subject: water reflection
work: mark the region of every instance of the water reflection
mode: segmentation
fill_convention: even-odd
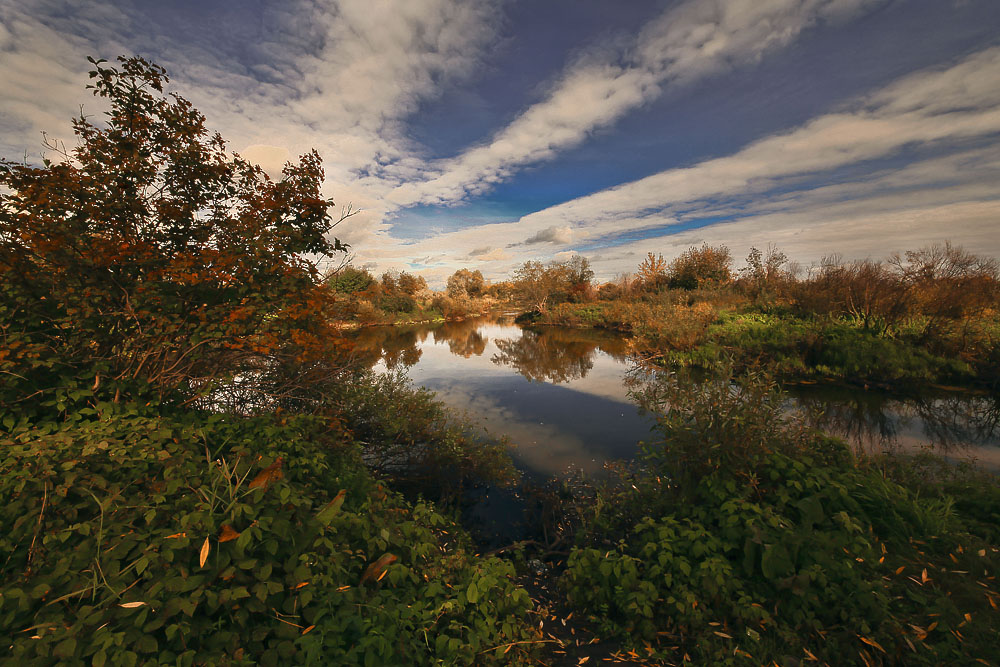
[[[489,317],[456,322],[399,327],[372,327],[356,332],[357,357],[379,368],[393,369],[406,368],[414,383],[434,391],[440,401],[471,416],[492,436],[507,436],[513,445],[512,454],[525,471],[547,477],[562,474],[572,466],[593,474],[600,473],[605,461],[634,458],[639,440],[648,439],[651,423],[629,399],[623,381],[628,366],[627,343],[621,337],[601,332],[556,328],[520,329],[510,317]]]
[[[971,455],[990,465],[1000,465],[1000,396],[936,392],[902,398],[880,393],[829,387],[795,387],[790,392],[798,406],[808,411],[814,424],[825,431],[843,438],[863,451],[907,451],[923,448],[930,448],[944,455],[961,457]]]
[[[649,440],[652,420],[639,414],[624,383],[630,364],[627,341],[609,332],[551,327],[519,329],[510,318],[490,317],[456,322],[390,327],[370,327],[356,332],[356,354],[363,363],[388,369],[407,369],[414,383],[434,391],[441,401],[474,417],[490,434],[508,436],[515,446],[514,457],[524,469],[546,476],[560,475],[573,466],[590,474],[599,473],[605,461],[635,457],[639,440]],[[817,426],[867,451],[932,449],[957,458],[972,456],[989,466],[1000,468],[1000,399],[996,396],[939,393],[903,398],[848,388],[801,386],[790,388],[790,407],[810,411]]]
[[[596,331],[547,327],[543,329],[525,329],[519,337],[499,339],[494,342],[501,351],[490,358],[495,364],[509,366],[531,381],[560,383],[586,377],[593,367],[596,351],[600,350],[620,363],[626,363],[627,343],[622,337]]]

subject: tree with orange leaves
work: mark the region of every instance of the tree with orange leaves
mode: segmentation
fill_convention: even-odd
[[[166,70],[139,57],[121,58],[117,68],[94,58],[90,89],[111,107],[101,123],[82,115],[72,122],[78,145],[39,166],[0,160],[0,369],[8,381],[7,401],[30,396],[60,384],[60,378],[87,373],[98,387],[102,381],[121,391],[139,384],[190,396],[234,377],[258,376],[283,364],[303,362],[328,339],[324,310],[328,292],[320,288],[317,267],[304,256],[328,256],[346,247],[327,235],[335,224],[329,212],[333,202],[322,195],[323,169],[316,151],[284,166],[281,178],[273,181],[259,167],[230,152],[221,136],[206,129],[204,117],[183,97],[164,93]]]

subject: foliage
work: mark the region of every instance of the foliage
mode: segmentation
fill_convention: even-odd
[[[550,303],[590,301],[593,296],[592,280],[594,275],[587,258],[575,254],[571,259],[562,262],[553,261],[545,265],[537,261],[528,261],[514,271],[513,288],[515,296],[531,308],[544,313]]]
[[[313,152],[285,166],[281,180],[273,182],[260,168],[226,151],[224,140],[206,129],[203,116],[181,97],[162,93],[167,77],[162,69],[136,57],[121,60],[120,69],[94,60],[92,91],[111,105],[101,126],[82,116],[72,122],[79,146],[41,167],[0,161],[0,322],[4,338],[0,369],[7,377],[7,397],[13,399],[49,390],[62,376],[96,364],[101,375],[124,383],[140,381],[189,394],[241,372],[258,372],[277,358],[295,361],[328,354],[330,337],[323,316],[326,300],[314,265],[301,254],[327,255],[345,247],[328,239],[330,201],[321,195],[323,173],[319,156]]]
[[[343,251],[343,243],[328,241],[330,201],[321,196],[323,172],[315,152],[285,167],[281,181],[272,182],[260,169],[225,151],[225,145],[184,98],[163,95],[164,70],[137,57],[112,68],[94,60],[95,93],[108,99],[111,110],[103,127],[80,117],[74,124],[81,145],[56,165],[0,165],[0,374],[0,577],[0,664],[452,664],[520,662],[535,636],[524,622],[530,601],[506,562],[472,556],[464,532],[424,502],[409,503],[374,479],[364,463],[391,443],[410,448],[429,465],[450,465],[449,474],[460,479],[474,469],[500,476],[511,468],[499,450],[469,442],[427,394],[351,372],[344,361],[349,345],[327,319],[338,280],[325,289],[309,256]],[[376,286],[353,274],[361,294]]]
[[[555,289],[544,284],[546,266],[529,262],[519,269],[527,303],[534,304],[533,323],[616,329],[631,334],[637,353],[666,365],[690,366],[713,370],[733,364],[741,370],[765,363],[786,380],[835,380],[888,387],[922,383],[1000,386],[1000,272],[995,260],[982,258],[946,243],[891,257],[887,262],[869,259],[844,262],[834,255],[801,280],[782,252],[771,246],[765,252],[752,248],[737,281],[730,281],[728,251],[724,248],[692,247],[669,266],[661,256],[650,253],[639,267],[637,281],[626,275],[599,288],[599,300],[570,305],[553,297]]]
[[[364,269],[359,269],[349,265],[339,270],[326,278],[326,285],[335,293],[348,295],[361,292],[369,288],[373,284],[374,279],[368,271]]]
[[[739,272],[739,283],[752,299],[757,300],[771,295],[774,291],[782,289],[793,277],[787,266],[789,261],[785,254],[773,246],[768,246],[766,254],[755,247],[751,247],[747,257],[745,265]]]
[[[513,481],[515,474],[503,445],[478,439],[469,425],[454,417],[433,399],[433,393],[423,389],[413,389],[404,374],[378,374],[367,371],[358,371],[349,381],[342,384],[338,395],[330,400],[342,408],[343,424],[362,445],[363,456],[369,468],[399,485],[420,490],[425,496],[439,498],[459,492],[464,484],[476,482],[503,484]]]
[[[491,559],[473,559],[463,543],[455,544],[455,526],[425,504],[408,505],[370,478],[358,461],[358,451],[338,425],[320,417],[270,415],[248,419],[173,410],[154,403],[116,402],[77,386],[63,395],[68,417],[34,424],[5,411],[0,446],[0,551],[7,554],[0,576],[0,634],[12,639],[0,664],[54,663],[131,664],[143,663],[450,664],[492,660],[489,648],[523,638],[527,594],[512,583],[510,565]]]
[[[702,287],[717,287],[729,283],[731,279],[731,272],[730,267],[732,260],[730,250],[725,246],[719,246],[715,247],[704,244],[700,248],[693,247],[684,252],[671,263],[668,271],[669,277],[669,285],[674,288],[689,289],[694,289]]]
[[[637,270],[637,279],[646,291],[655,291],[666,285],[669,281],[668,269],[669,265],[661,254],[655,255],[651,251],[639,266]]]
[[[471,271],[467,269],[459,269],[447,280],[447,295],[453,298],[460,297],[475,297],[479,296],[483,293],[485,284],[484,278],[482,274],[479,270]]]
[[[764,664],[818,661],[830,664],[966,664],[992,650],[1000,597],[990,573],[997,565],[999,551],[980,513],[972,521],[957,512],[950,495],[926,498],[882,476],[878,468],[855,461],[843,444],[826,438],[785,417],[780,396],[766,380],[751,380],[738,389],[726,377],[684,390],[675,377],[654,379],[644,393],[648,407],[660,411],[659,430],[664,440],[647,445],[648,469],[599,498],[580,543],[570,555],[564,581],[570,601],[590,613],[603,629],[668,660],[692,660],[697,664]]]

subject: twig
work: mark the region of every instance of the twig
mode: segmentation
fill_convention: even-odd
[[[27,561],[27,568],[26,575],[30,575],[31,569],[31,564],[33,557],[36,541],[39,534],[43,518],[47,503],[47,495],[48,479],[44,483],[43,488],[44,492],[42,505],[32,540],[29,549]]]
[[[480,651],[478,654],[482,654],[494,650],[501,648],[505,648],[517,645],[526,644],[549,643],[558,643],[562,644],[562,642],[555,640],[524,640],[500,645]]]

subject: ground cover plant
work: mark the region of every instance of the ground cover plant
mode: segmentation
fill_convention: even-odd
[[[959,472],[927,494],[930,477],[900,458],[883,461],[858,460],[843,443],[824,436],[786,414],[773,382],[753,377],[737,387],[730,377],[695,383],[660,375],[640,392],[645,406],[657,415],[660,439],[645,445],[648,468],[598,499],[568,563],[563,579],[570,602],[596,619],[601,628],[664,660],[700,664],[976,664],[995,664],[995,638],[1000,619],[998,610],[997,479],[985,475],[965,484]]]
[[[165,71],[141,58],[123,58],[117,66],[93,60],[93,90],[110,108],[101,121],[82,116],[73,123],[79,146],[58,150],[40,165],[0,162],[0,576],[0,664],[457,664],[525,661],[537,634],[525,622],[531,603],[506,562],[473,556],[464,531],[427,501],[405,500],[366,465],[408,447],[425,466],[444,466],[452,479],[472,470],[501,477],[511,465],[465,438],[428,397],[388,378],[385,384],[351,366],[351,345],[330,321],[331,293],[308,256],[340,256],[347,248],[334,238],[319,156],[313,152],[286,166],[278,181],[229,151],[184,98],[164,94]],[[391,409],[412,411],[407,421]]]

